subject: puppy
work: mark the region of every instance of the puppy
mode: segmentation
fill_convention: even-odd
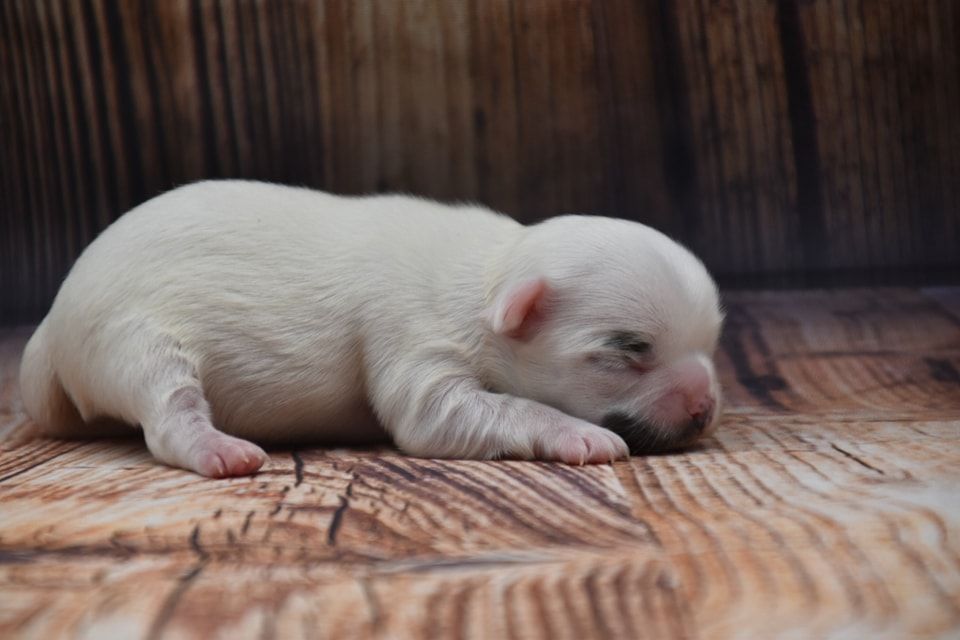
[[[389,435],[404,452],[422,457],[542,459],[575,464],[600,462],[684,445],[715,427],[721,397],[711,359],[722,321],[716,286],[698,259],[662,234],[638,223],[598,217],[563,216],[530,227],[476,206],[448,206],[404,196],[339,197],[306,189],[243,181],[211,181],[181,187],[138,206],[109,227],[80,256],[23,354],[21,387],[26,410],[49,436],[90,436],[101,418],[141,426],[148,448],[159,461],[212,477],[247,475],[261,467],[266,455],[254,442],[321,441],[362,444]]]

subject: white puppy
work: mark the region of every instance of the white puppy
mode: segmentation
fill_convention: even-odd
[[[217,181],[182,187],[150,200],[120,218],[85,250],[67,277],[49,313],[26,347],[21,370],[22,395],[28,412],[50,436],[92,436],[101,417],[142,426],[148,449],[162,462],[215,477],[250,474],[262,465],[266,454],[248,440],[368,442],[388,433],[402,450],[418,456],[477,458],[517,457],[579,463],[609,461],[628,454],[665,449],[688,443],[715,425],[720,396],[711,359],[721,323],[716,287],[699,260],[665,236],[636,222],[566,215],[527,228],[506,217],[476,206],[448,206],[404,196],[339,197],[305,189],[242,181]]]

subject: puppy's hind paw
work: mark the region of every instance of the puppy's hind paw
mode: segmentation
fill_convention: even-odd
[[[196,446],[193,470],[198,473],[207,477],[218,478],[241,476],[253,474],[263,465],[267,458],[266,453],[258,446],[252,443],[220,433],[216,433],[201,439]]]
[[[629,457],[629,449],[621,437],[610,431],[593,425],[588,425],[581,427],[566,428],[543,434],[537,449],[537,458],[550,461],[557,461],[575,465],[606,463]]]

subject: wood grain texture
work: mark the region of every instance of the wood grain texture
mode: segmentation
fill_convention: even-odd
[[[575,210],[647,221],[690,245],[722,277],[851,269],[958,267],[960,251],[960,8],[951,0],[789,0],[638,2],[631,0],[315,0],[187,0],[130,2],[47,0],[9,0],[0,4],[0,288],[0,319],[37,320],[78,252],[107,224],[133,205],[176,185],[206,177],[245,177],[308,185],[338,192],[406,191],[443,199],[481,201],[526,221]]]
[[[949,638],[960,632],[960,288],[928,290],[888,289],[727,294],[729,319],[718,362],[729,405],[717,436],[690,451],[582,468],[536,463],[421,460],[386,451],[318,450],[276,451],[255,478],[212,481],[155,464],[139,442],[10,441],[31,428],[21,412],[13,373],[27,330],[4,333],[0,345],[1,432],[8,438],[0,442],[0,637],[294,638],[806,638]]]

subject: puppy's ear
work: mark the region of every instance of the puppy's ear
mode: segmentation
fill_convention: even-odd
[[[549,287],[547,281],[541,277],[521,281],[506,287],[497,300],[490,312],[491,327],[495,333],[516,339],[522,339],[528,335],[530,329],[543,311],[545,301],[549,293]]]

